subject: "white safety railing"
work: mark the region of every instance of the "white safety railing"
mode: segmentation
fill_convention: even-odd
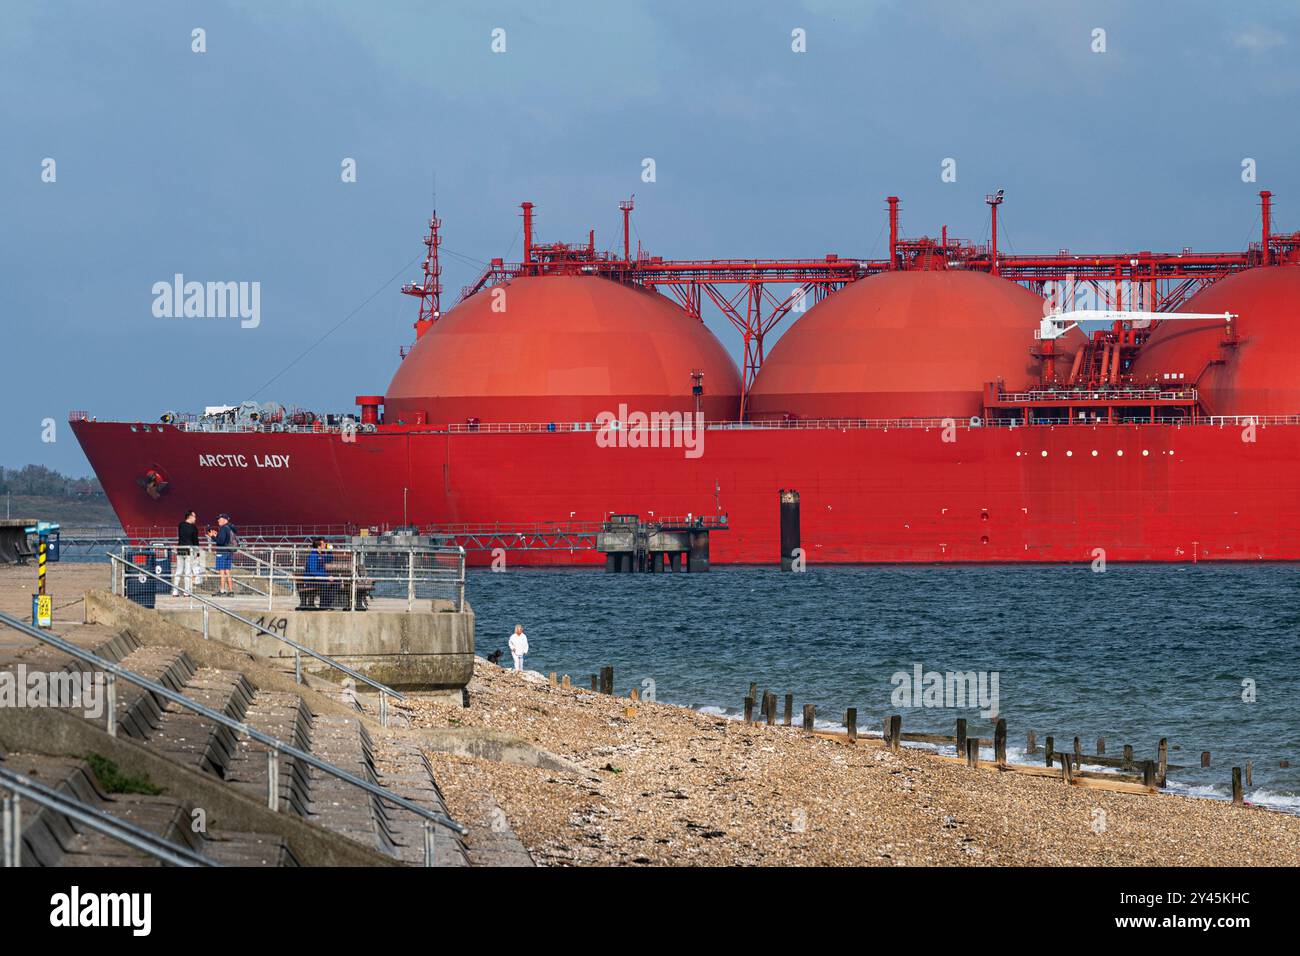
[[[240,607],[263,606],[269,611],[296,601],[297,609],[365,611],[377,600],[383,600],[385,609],[417,610],[417,603],[429,602],[429,610],[441,609],[437,602],[444,602],[457,612],[464,610],[466,557],[462,546],[405,547],[379,543],[357,543],[333,542],[320,549],[304,544],[244,544],[235,548],[185,547],[161,541],[120,547],[118,556],[128,563],[151,567],[170,581],[176,597],[188,594],[253,600],[239,602]]]

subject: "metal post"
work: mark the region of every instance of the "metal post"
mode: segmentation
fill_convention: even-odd
[[[14,821],[13,816],[16,794],[3,798],[2,818],[4,822],[0,828],[0,837],[3,847],[3,866],[7,868],[15,865],[12,850],[14,843]]]
[[[205,640],[209,639],[209,607],[205,602],[202,606],[202,635]]]
[[[357,567],[357,553],[354,548],[351,553],[351,575],[350,598],[349,609],[355,611],[356,609],[356,589]]]
[[[5,850],[6,866],[21,867],[22,845],[21,800],[18,793],[14,792],[11,797],[6,800],[5,816],[9,832]]]
[[[275,550],[273,546],[269,551],[267,582],[268,612],[274,609],[273,601],[274,597],[274,566]]]
[[[117,720],[116,709],[117,699],[116,674],[110,672],[106,676],[107,720],[107,731],[110,736],[117,736]]]
[[[295,677],[298,684],[302,684],[302,673],[301,652],[295,649]]]
[[[414,552],[413,550],[408,553],[408,613],[413,609],[414,593]]]
[[[273,811],[277,811],[279,802],[278,795],[279,770],[278,753],[273,747],[267,750],[268,762],[268,807]]]
[[[458,595],[456,611],[463,611],[464,605],[466,560],[465,549],[460,546],[458,555],[459,563]]]
[[[435,865],[435,837],[432,823],[426,820],[423,825],[424,833],[424,866],[431,867]]]
[[[380,712],[381,726],[386,728],[388,725],[388,715],[387,694],[381,690],[380,693]]]

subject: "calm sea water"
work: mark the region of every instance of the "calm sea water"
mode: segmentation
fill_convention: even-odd
[[[1114,566],[1100,574],[1085,566],[833,567],[783,574],[774,569],[720,568],[697,575],[610,575],[590,570],[471,571],[467,593],[476,612],[478,653],[504,647],[515,623],[523,623],[531,644],[530,669],[570,674],[583,683],[604,664],[614,666],[617,691],[652,687],[658,701],[736,714],[752,680],[779,695],[794,693],[796,716],[811,702],[822,726],[841,726],[846,707],[857,707],[859,727],[877,732],[885,714],[902,713],[904,729],[951,733],[956,717],[968,718],[971,734],[991,738],[991,723],[974,708],[921,707],[902,710],[891,701],[898,671],[996,671],[1001,715],[1007,719],[1011,760],[1024,758],[1026,731],[1055,735],[1057,749],[1069,751],[1077,734],[1090,754],[1098,737],[1105,737],[1109,756],[1131,743],[1138,758],[1154,757],[1159,737],[1170,739],[1170,762],[1188,766],[1169,775],[1171,789],[1206,797],[1230,794],[1230,768],[1254,760],[1253,784],[1246,799],[1293,811],[1300,810],[1300,681],[1297,677],[1300,565]],[[1202,750],[1212,751],[1211,768],[1199,768]]]

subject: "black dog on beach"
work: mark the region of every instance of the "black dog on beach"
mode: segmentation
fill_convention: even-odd
[[[498,649],[488,655],[486,659],[491,664],[497,665],[503,654],[502,650]]]

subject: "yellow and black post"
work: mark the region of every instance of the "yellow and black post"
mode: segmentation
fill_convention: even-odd
[[[36,526],[26,529],[27,533],[34,533],[38,535],[37,563],[37,590],[33,597],[33,626],[48,628],[52,626],[52,597],[47,593],[46,585],[47,562],[49,550],[49,536],[52,531],[56,531],[60,526],[56,523],[41,521]]]

